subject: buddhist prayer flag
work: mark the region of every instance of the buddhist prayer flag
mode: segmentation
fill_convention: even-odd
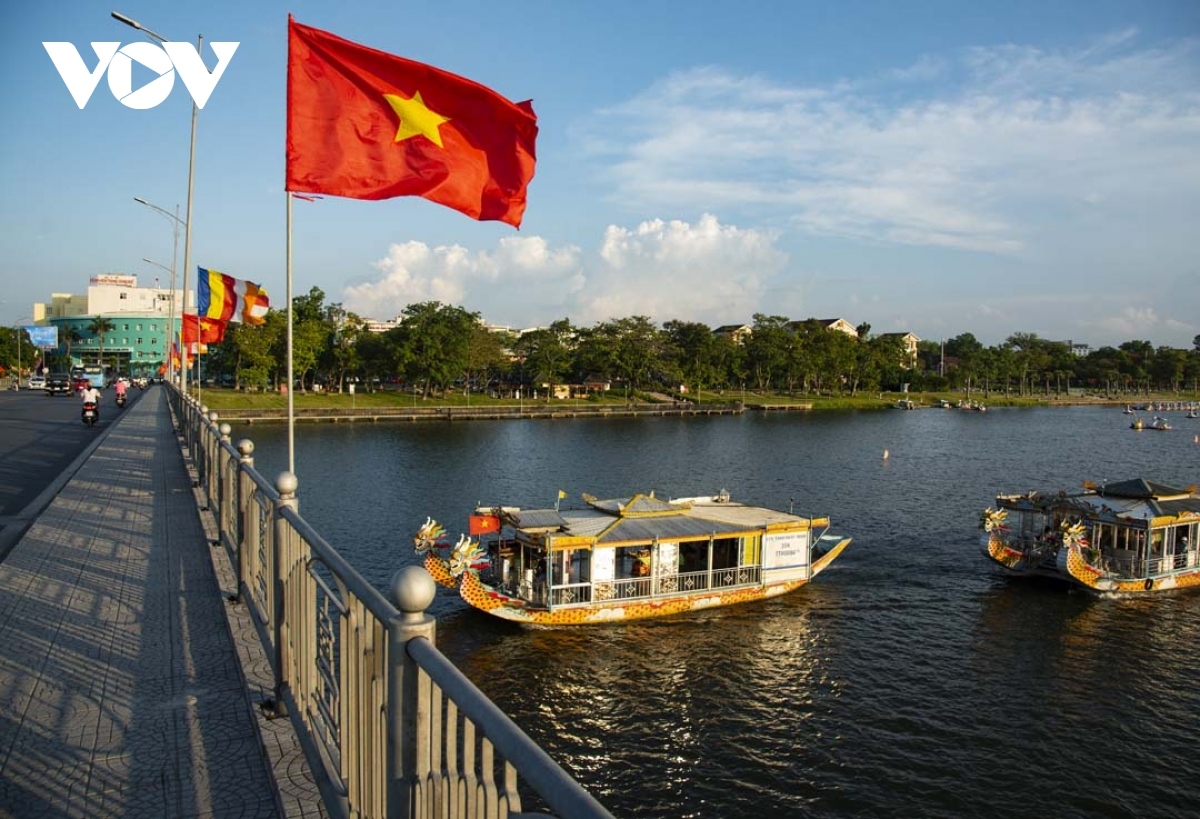
[[[223,322],[242,322],[253,325],[263,325],[269,306],[268,293],[259,285],[249,281],[237,279],[217,271],[198,268],[198,313],[200,317]]]
[[[184,314],[182,318],[182,334],[184,343],[203,342],[204,344],[222,342],[227,326],[227,322],[196,315]]]
[[[534,174],[537,121],[530,101],[514,103],[481,84],[441,70],[348,41],[325,31],[299,24],[289,19],[286,160],[286,190],[372,200],[416,195],[455,209],[477,220],[499,220],[519,228],[526,205],[526,188]]]
[[[474,535],[500,531],[500,520],[498,516],[490,515],[473,515],[469,517],[469,534]]]

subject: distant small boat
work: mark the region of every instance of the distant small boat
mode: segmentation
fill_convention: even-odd
[[[1130,428],[1134,430],[1143,430],[1145,426],[1143,421],[1141,418],[1137,418],[1130,424]]]
[[[1149,425],[1146,426],[1146,429],[1160,431],[1167,431],[1172,429],[1172,426],[1168,423],[1166,419],[1159,416],[1156,416]]]
[[[1124,414],[1130,415],[1134,414],[1134,411],[1131,406],[1127,405],[1123,412],[1124,412]]]
[[[907,410],[913,410],[917,409],[917,403],[909,399],[899,399],[893,408]]]

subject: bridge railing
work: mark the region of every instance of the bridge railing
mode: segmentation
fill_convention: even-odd
[[[230,442],[230,427],[194,400],[169,386],[173,410],[219,532],[219,544],[226,548],[238,572],[237,598],[251,610],[268,649],[274,681],[274,708],[289,715],[309,752],[311,765],[325,781],[326,806],[332,816],[390,819],[522,816],[521,791],[536,793],[537,808],[572,818],[611,817],[610,813],[521,730],[435,647],[436,620],[424,612],[433,600],[436,584],[423,568],[411,565],[395,573],[387,597],[368,583],[299,513],[296,476],[284,471],[272,485],[254,468],[252,441]]]

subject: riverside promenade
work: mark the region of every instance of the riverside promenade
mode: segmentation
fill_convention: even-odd
[[[324,806],[288,718],[268,720],[258,705],[271,695],[270,669],[246,609],[227,600],[236,587],[225,550],[211,546],[212,523],[194,489],[194,472],[172,424],[164,388],[151,388],[119,415],[108,406],[98,445],[73,465],[74,472],[0,564],[0,817],[7,819],[102,817],[325,817]]]

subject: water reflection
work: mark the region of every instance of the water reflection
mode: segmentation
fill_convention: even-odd
[[[1131,434],[1119,409],[1069,409],[748,415],[740,418],[642,419],[310,427],[296,429],[301,511],[373,583],[383,589],[395,568],[412,562],[412,531],[431,514],[456,535],[476,501],[549,506],[559,489],[609,496],[656,488],[660,495],[695,495],[727,488],[738,500],[832,516],[833,530],[856,539],[839,561],[812,584],[785,598],[675,618],[559,631],[526,629],[475,612],[447,589],[434,602],[439,645],[478,685],[620,817],[895,816],[1168,816],[1195,802],[1200,768],[1191,740],[1200,724],[1200,594],[1135,601],[1104,600],[1004,578],[978,551],[977,515],[997,494],[1143,475],[1183,486],[1196,481],[1192,436]],[[287,457],[282,428],[255,427],[256,458],[265,475],[275,475]]]

